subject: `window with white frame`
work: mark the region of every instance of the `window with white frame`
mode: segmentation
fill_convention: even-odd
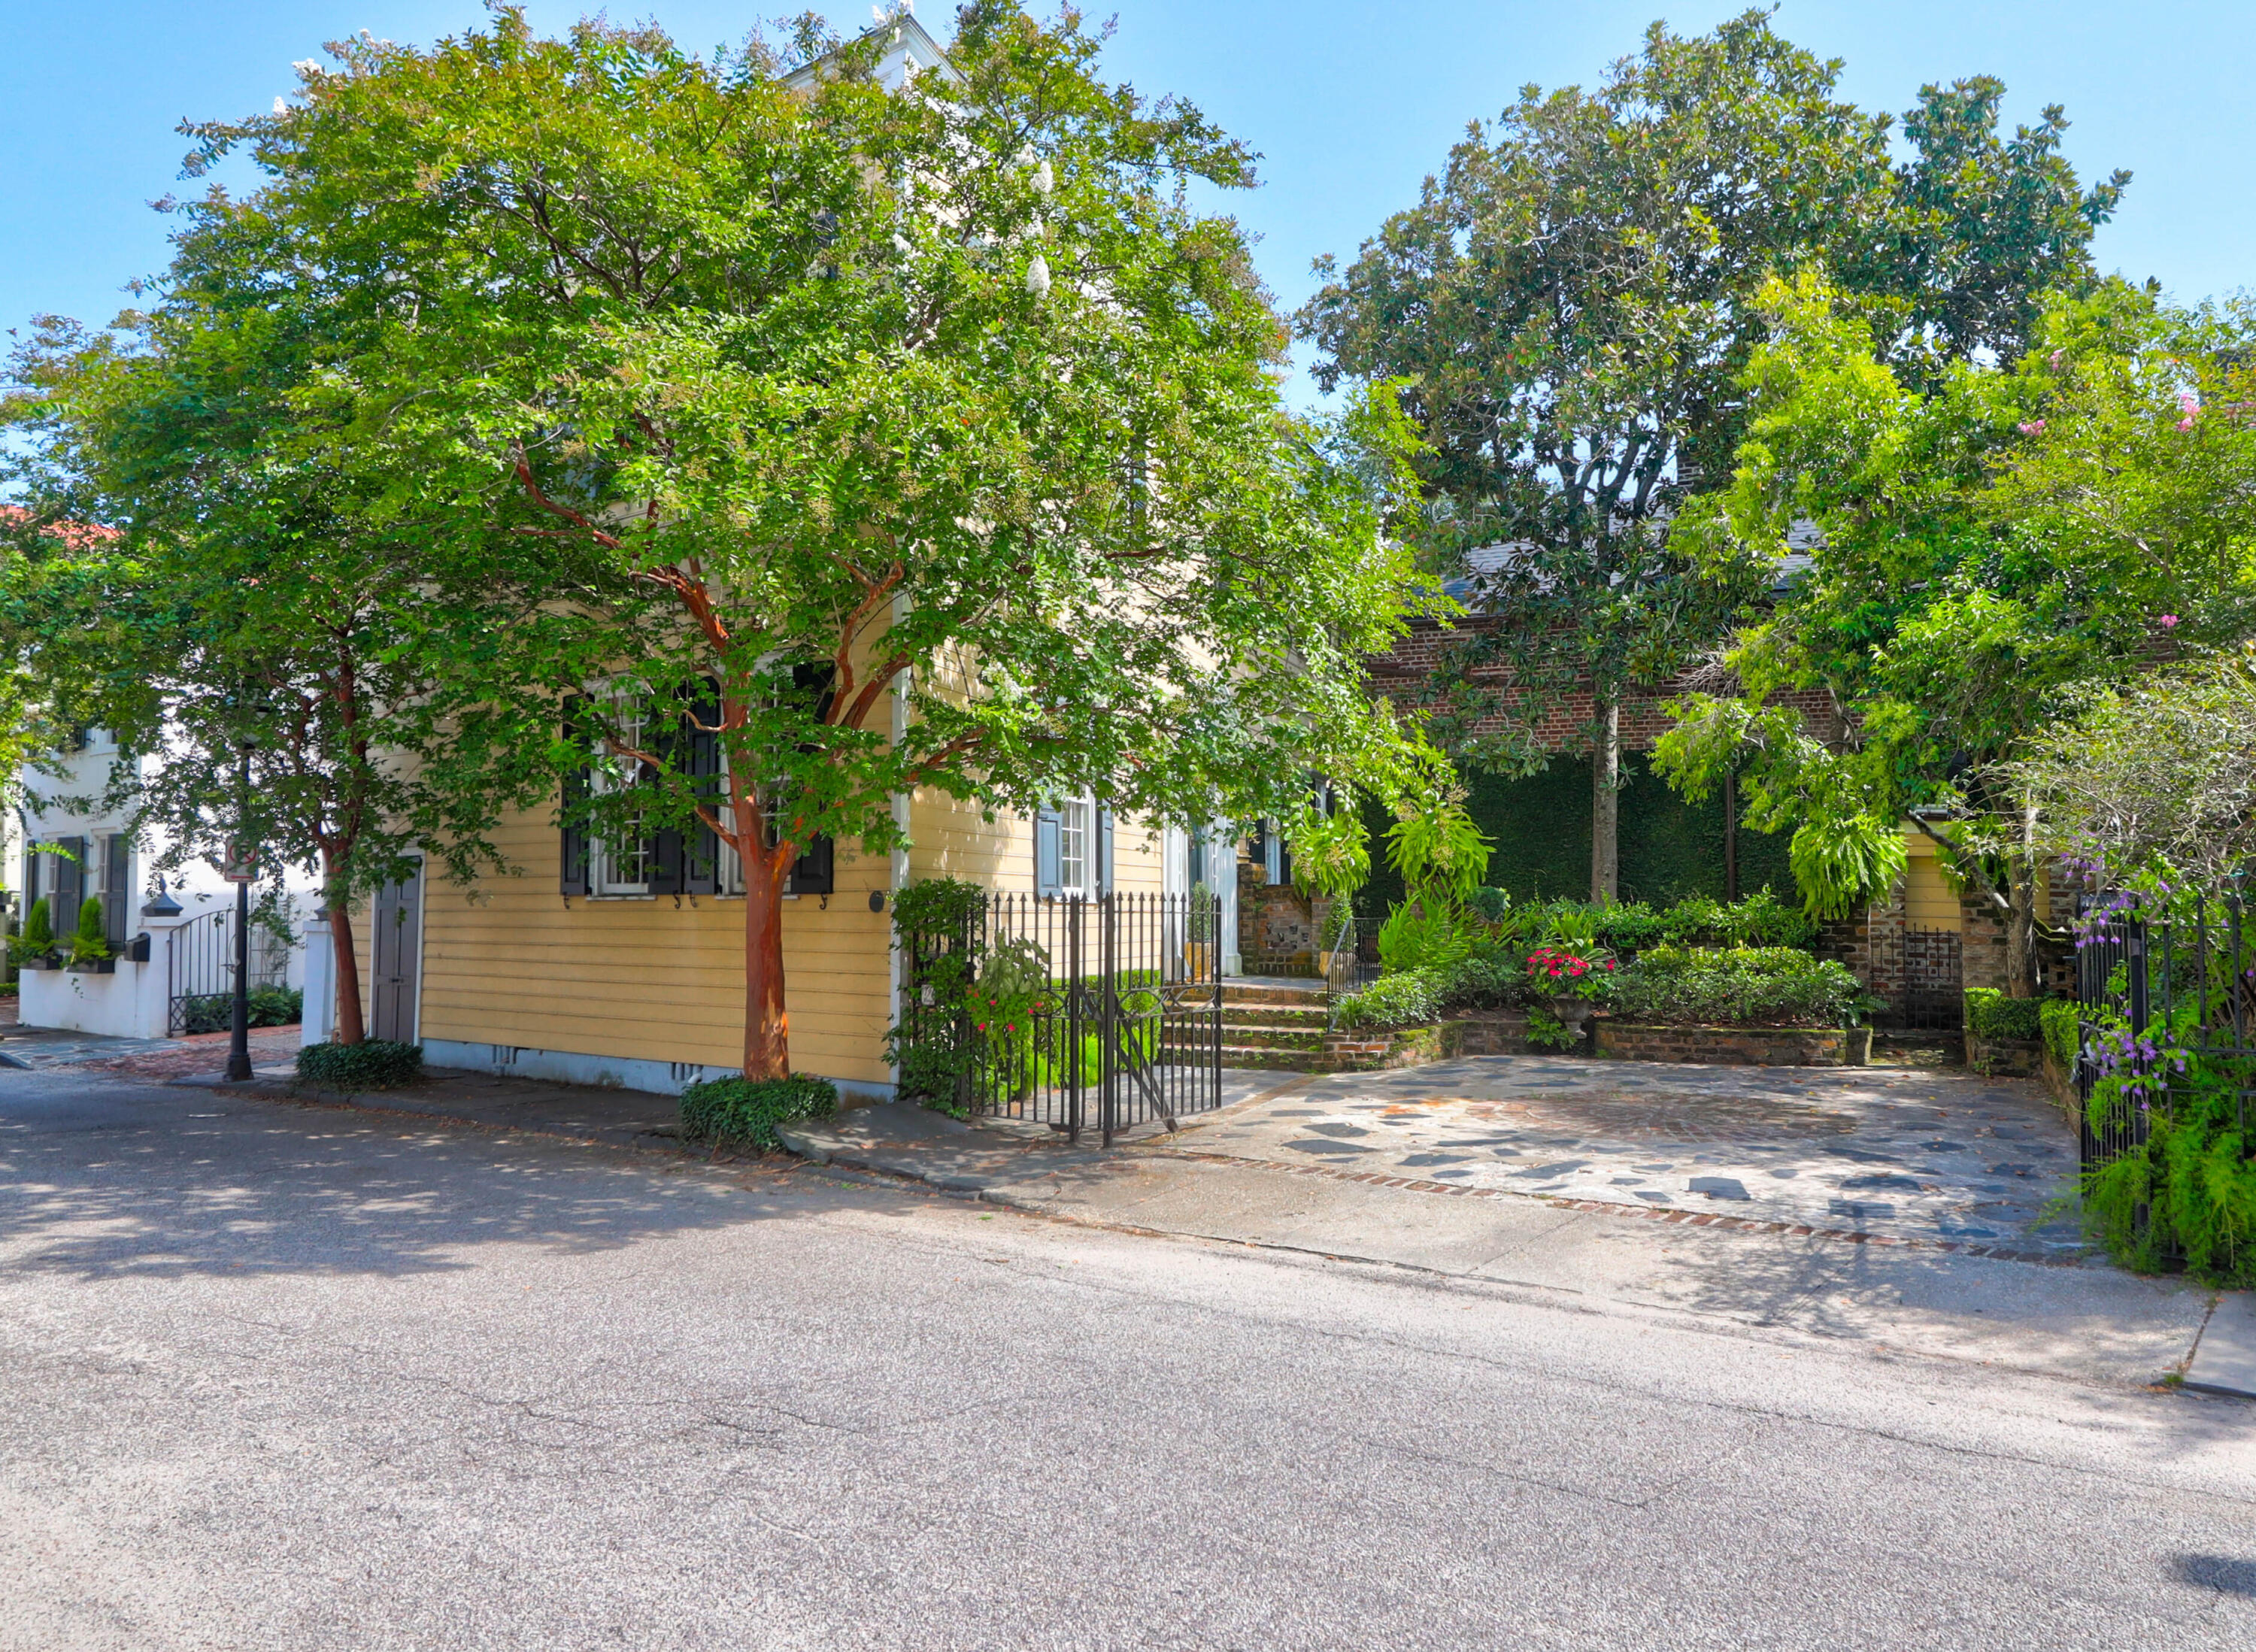
[[[1086,894],[1089,890],[1090,817],[1093,808],[1088,798],[1078,798],[1063,801],[1059,807],[1059,883],[1067,891]]]
[[[1082,899],[1106,893],[1111,884],[1111,817],[1088,793],[1037,809],[1034,821],[1036,888],[1039,894],[1053,898]]]
[[[589,893],[596,896],[638,896],[649,894],[651,844],[636,829],[640,811],[631,811],[622,838],[615,843],[600,835],[591,836],[588,844]],[[636,761],[615,753],[609,739],[599,734],[592,745],[589,779],[589,790],[599,796],[631,792],[640,783]],[[601,696],[606,721],[623,745],[640,745],[647,727],[643,695],[632,685],[610,685]]]

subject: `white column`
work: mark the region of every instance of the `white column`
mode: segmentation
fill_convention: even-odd
[[[171,989],[175,972],[172,957],[180,928],[196,914],[187,911],[173,914],[139,914],[137,926],[150,937],[150,960],[139,964],[120,963],[119,973],[130,970],[135,977],[132,989],[135,1037],[162,1038],[170,1035]]]
[[[335,956],[328,920],[324,911],[306,922],[302,935],[304,965],[303,1006],[301,1019],[301,1047],[328,1041],[333,1026],[335,1002]]]

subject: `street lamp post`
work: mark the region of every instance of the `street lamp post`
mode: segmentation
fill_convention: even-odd
[[[230,1082],[246,1082],[254,1076],[248,1047],[249,1013],[248,999],[250,886],[246,875],[250,859],[248,844],[238,844],[236,850],[237,865],[232,868],[236,886],[234,984],[230,1026],[230,1042],[225,1077]],[[247,818],[250,792],[250,760],[252,744],[247,736],[239,739],[239,789],[243,815]]]

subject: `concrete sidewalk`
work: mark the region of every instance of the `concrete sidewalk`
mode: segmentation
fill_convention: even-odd
[[[835,1121],[787,1127],[786,1143],[816,1162],[907,1176],[1022,1211],[1122,1230],[1245,1244],[1681,1313],[2095,1381],[2147,1385],[2183,1376],[2216,1294],[2181,1281],[2140,1279],[2100,1263],[1997,1258],[1942,1245],[1874,1242],[1696,1212],[1639,1214],[1625,1209],[1365,1175],[1321,1165],[1281,1166],[1196,1154],[1154,1139],[1106,1153],[1028,1140],[896,1106],[858,1109]]]
[[[1325,1163],[1277,1164],[1199,1150],[1199,1132],[1145,1131],[1109,1152],[1039,1126],[960,1121],[906,1104],[885,1104],[784,1129],[786,1143],[807,1163],[902,1179],[1036,1216],[1128,1232],[1199,1239],[1388,1266],[1440,1281],[1458,1280],[1738,1324],[1753,1331],[1855,1340],[1882,1352],[1943,1357],[2116,1386],[2176,1381],[2256,1398],[2256,1305],[2178,1280],[2138,1278],[2090,1258],[1978,1255],[1971,1246],[1821,1231],[1705,1211],[1652,1211],[1360,1171]],[[275,1099],[315,1100],[669,1155],[704,1155],[675,1135],[673,1098],[434,1070],[416,1087],[350,1096],[299,1093],[275,1070],[244,1086],[197,1084]],[[1235,1074],[1238,1101],[1213,1118],[1226,1121],[1255,1114],[1309,1081],[1294,1074]]]

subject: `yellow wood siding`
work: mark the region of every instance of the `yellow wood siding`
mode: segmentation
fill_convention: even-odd
[[[1033,821],[1022,815],[998,811],[992,822],[983,819],[978,807],[928,787],[915,794],[910,811],[910,832],[914,843],[908,858],[912,880],[950,876],[983,883],[997,889],[1031,892],[1035,886]],[[1164,831],[1121,822],[1115,824],[1114,884],[1119,890],[1160,892],[1164,883]]]
[[[1906,922],[1914,928],[1956,932],[1963,930],[1963,919],[1959,898],[1944,879],[1936,858],[1935,845],[1922,835],[1907,837],[1907,860],[1904,888]]]
[[[563,900],[557,889],[558,837],[546,809],[505,820],[495,841],[524,874],[484,879],[468,892],[432,875],[424,893],[420,1037],[607,1057],[732,1067],[742,1058],[744,901],[708,897]],[[882,1045],[890,1020],[890,916],[870,911],[869,893],[890,887],[890,861],[842,843],[835,850],[834,894],[786,902],[784,939],[792,1059],[796,1070],[858,1083],[889,1081]],[[925,791],[912,804],[911,878],[956,876],[1015,891],[1033,889],[1032,822],[1010,813],[985,822],[976,806]],[[1121,822],[1115,827],[1115,884],[1123,890],[1158,892],[1164,885],[1164,833]],[[370,950],[366,912],[356,922],[364,981]]]
[[[525,871],[522,877],[485,879],[469,893],[435,879],[426,890],[421,1036],[603,1056],[734,1067],[742,1060],[744,901],[737,898],[573,899],[568,906],[557,889],[558,837],[544,811],[510,819],[497,837],[500,847]],[[834,894],[787,900],[783,922],[792,1061],[797,1070],[861,1083],[889,1080],[881,1045],[889,1017],[889,918],[869,909],[868,893],[889,886],[887,860],[836,846]]]

